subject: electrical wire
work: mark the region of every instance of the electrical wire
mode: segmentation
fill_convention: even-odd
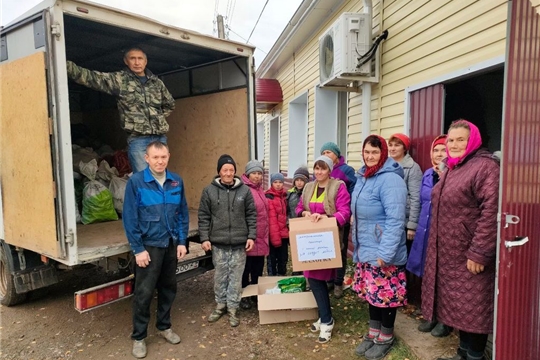
[[[237,33],[233,30],[232,30],[230,26],[226,25],[228,26],[225,26],[227,30],[228,30],[243,40],[247,42],[247,40],[243,37]],[[258,47],[257,46],[257,50],[259,50],[264,53],[267,54],[268,54],[267,52]]]
[[[266,0],[266,1],[257,20],[246,42],[247,43],[248,43],[262,15],[269,1],[270,0]]]

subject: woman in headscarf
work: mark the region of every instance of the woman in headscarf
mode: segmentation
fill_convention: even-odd
[[[315,181],[305,184],[301,199],[297,206],[296,210],[297,216],[307,217],[316,222],[325,217],[335,217],[337,223],[341,234],[344,225],[350,221],[350,196],[343,181],[334,179],[330,177],[333,167],[333,162],[329,157],[322,155],[315,160],[313,170]],[[322,269],[316,270],[304,271],[304,275],[308,281],[318,307],[319,318],[316,322],[312,324],[310,330],[313,332],[319,332],[318,343],[325,343],[330,340],[335,322],[332,315],[327,282],[334,279],[336,275],[336,269]]]
[[[407,259],[405,232],[405,210],[407,203],[407,189],[404,180],[403,168],[395,161],[388,157],[388,149],[385,139],[377,135],[369,135],[363,143],[363,152],[364,166],[359,170],[355,187],[351,200],[353,226],[354,260],[357,264],[353,289],[369,303],[369,333],[364,336],[364,340],[356,349],[356,355],[364,356],[369,360],[380,360],[390,351],[394,341],[394,329],[397,307],[406,305],[406,283],[405,266]]]
[[[448,131],[446,164],[448,168],[442,175],[432,191],[432,217],[422,289],[422,315],[429,320],[436,319],[459,330],[460,342],[457,353],[452,359],[482,360],[488,336],[492,332],[493,326],[495,272],[496,268],[497,222],[499,183],[499,163],[488,151],[481,148],[482,142],[478,128],[473,124],[465,120],[457,120],[452,123]]]
[[[421,278],[424,273],[424,269],[431,217],[431,193],[434,185],[438,182],[444,166],[441,162],[446,156],[446,135],[440,135],[432,141],[431,152],[431,157],[432,167],[425,171],[422,180],[420,195],[421,208],[418,225],[407,263],[407,270]],[[449,335],[452,329],[442,323],[440,323],[435,319],[430,322],[424,321],[418,326],[418,330],[422,332],[431,332],[432,336],[441,337]]]

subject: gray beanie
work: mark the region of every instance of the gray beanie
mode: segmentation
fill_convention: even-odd
[[[258,172],[264,173],[264,171],[262,163],[257,160],[252,160],[248,162],[245,167],[245,175],[247,176],[252,173],[255,172],[260,171]]]
[[[271,183],[273,183],[273,182],[278,180],[284,182],[284,178],[283,174],[279,173],[275,173],[271,175]]]
[[[328,157],[324,155],[322,155],[315,159],[315,164],[317,161],[321,161],[325,162],[328,167],[330,172],[334,171],[333,170],[333,161]]]
[[[297,179],[302,179],[306,182],[309,182],[309,172],[307,168],[308,167],[299,167],[294,173],[293,182]]]

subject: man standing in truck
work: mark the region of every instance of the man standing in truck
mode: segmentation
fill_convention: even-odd
[[[174,100],[162,81],[147,68],[147,55],[139,48],[130,48],[124,55],[124,62],[127,68],[117,72],[107,73],[89,70],[76,65],[72,61],[67,61],[67,73],[70,78],[79,84],[83,85],[95,90],[104,92],[117,97],[117,104],[122,128],[128,133],[128,154],[133,173],[146,169],[145,151],[148,144],[154,141],[159,141],[166,144],[167,140],[166,134],[170,128],[165,118],[173,112],[175,104]]]
[[[170,311],[177,292],[176,272],[177,262],[187,254],[186,246],[189,224],[189,216],[182,178],[177,174],[166,170],[170,155],[167,145],[157,140],[147,145],[145,159],[149,166],[143,171],[136,173],[129,179],[126,187],[123,211],[123,224],[130,245],[135,257],[135,284],[133,304],[133,331],[131,336],[134,341],[132,353],[135,358],[144,358],[147,353],[145,340],[150,316],[150,306],[155,289],[157,289],[158,307],[157,305],[156,324],[158,334],[171,344],[178,344],[181,338],[172,331]]]

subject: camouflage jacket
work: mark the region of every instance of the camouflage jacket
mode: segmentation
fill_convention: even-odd
[[[148,69],[144,70],[148,78],[144,86],[137,76],[128,69],[122,70],[117,72],[107,73],[89,70],[78,66],[68,60],[67,65],[67,72],[69,77],[76,82],[87,87],[115,96],[117,100],[117,104],[122,128],[131,135],[159,135],[167,133],[169,128],[166,118],[173,111],[175,104],[174,100],[162,81]]]

